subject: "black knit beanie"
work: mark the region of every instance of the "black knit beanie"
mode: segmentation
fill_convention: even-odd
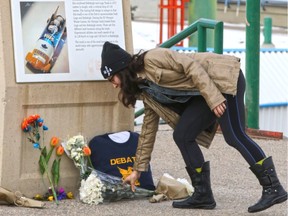
[[[103,46],[101,57],[102,59],[101,68],[101,72],[103,76],[105,79],[112,75],[113,75],[127,67],[132,59],[132,56],[127,52],[119,46],[115,44],[109,42],[105,42]]]

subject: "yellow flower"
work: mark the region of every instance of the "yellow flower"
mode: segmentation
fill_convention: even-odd
[[[40,194],[36,194],[33,198],[33,199],[38,200],[43,200],[43,198]]]
[[[49,196],[48,199],[48,201],[53,201],[54,199],[54,197],[53,196]]]
[[[66,196],[67,196],[68,199],[73,199],[74,197],[73,193],[72,192],[68,192]]]

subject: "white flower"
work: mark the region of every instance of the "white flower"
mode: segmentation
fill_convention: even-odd
[[[81,181],[80,194],[80,200],[85,203],[92,205],[92,204],[96,204],[103,203],[102,191],[104,188],[104,186],[100,179],[95,175],[89,175],[89,177],[85,180],[87,181],[83,180]]]
[[[67,150],[70,151],[71,151],[72,148],[71,145],[67,145]]]
[[[78,157],[78,153],[76,151],[72,150],[71,153],[71,158],[76,158],[77,155]]]
[[[67,145],[71,146],[74,145],[75,141],[76,143],[76,139],[74,137],[70,138],[67,142]]]
[[[77,135],[73,137],[75,140],[84,140],[84,137],[81,135]],[[75,142],[75,141],[74,140],[74,142]]]
[[[77,161],[79,161],[81,157],[81,155],[76,153],[76,156],[73,158]]]

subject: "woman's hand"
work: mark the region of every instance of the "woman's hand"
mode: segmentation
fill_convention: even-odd
[[[214,114],[219,118],[223,115],[226,109],[226,105],[225,102],[223,102],[217,106],[213,109]]]
[[[123,182],[123,183],[127,183],[131,185],[131,189],[134,193],[135,191],[135,182],[140,178],[141,174],[141,172],[137,171],[132,171],[132,173],[127,177],[125,179]]]

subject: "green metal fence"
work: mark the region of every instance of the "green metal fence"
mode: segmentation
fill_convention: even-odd
[[[207,29],[214,29],[214,52],[220,54],[224,53],[223,52],[223,22],[207,19],[199,19],[180,32],[169,39],[165,42],[160,45],[160,47],[166,48],[170,48],[184,39],[188,37],[192,34],[196,32],[198,33],[198,52],[204,52],[207,50],[206,35]],[[140,116],[144,113],[144,109],[141,109],[134,113],[134,118],[136,118]]]

